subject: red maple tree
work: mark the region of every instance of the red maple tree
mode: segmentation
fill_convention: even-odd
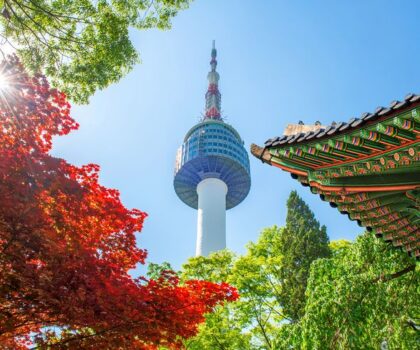
[[[193,280],[181,286],[174,272],[165,271],[159,279],[132,278],[128,271],[145,260],[146,252],[135,245],[135,232],[141,230],[146,214],[136,209],[128,210],[120,201],[118,191],[101,186],[98,181],[99,166],[93,164],[77,167],[48,154],[53,136],[66,134],[78,128],[78,124],[70,117],[70,106],[64,94],[50,87],[44,76],[29,76],[16,57],[11,57],[0,64],[0,74],[9,87],[0,89],[0,348],[6,349],[49,348],[66,349],[154,349],[160,346],[180,348],[180,337],[189,337],[195,334],[204,314],[220,303],[237,298],[236,290],[228,285]]]

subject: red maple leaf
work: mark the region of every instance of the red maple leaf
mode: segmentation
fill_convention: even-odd
[[[135,232],[140,231],[146,214],[138,209],[129,210],[121,203],[118,191],[101,186],[98,181],[99,166],[93,164],[77,167],[50,155],[52,136],[67,134],[79,126],[70,116],[70,106],[64,94],[50,87],[45,76],[29,76],[16,57],[10,57],[0,64],[0,74],[7,80],[8,88],[0,90],[0,347],[7,349],[26,349],[36,344],[61,349],[154,349],[161,345],[171,348],[180,348],[180,338],[194,336],[205,312],[210,312],[215,305],[238,297],[235,289],[225,284],[216,284],[204,281],[190,281],[181,286],[175,274],[168,272],[158,280],[134,279],[127,272],[139,263],[145,263],[146,251],[136,247]]]

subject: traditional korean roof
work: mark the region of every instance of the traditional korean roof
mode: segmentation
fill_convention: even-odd
[[[312,192],[320,195],[321,199],[329,202],[341,212],[376,234],[397,247],[401,247],[411,255],[420,258],[420,101],[420,95],[410,94],[402,101],[393,101],[389,107],[379,107],[372,113],[364,113],[358,118],[305,132],[277,137],[267,140],[264,147],[251,145],[251,153],[264,162],[287,171],[304,186],[309,186]]]

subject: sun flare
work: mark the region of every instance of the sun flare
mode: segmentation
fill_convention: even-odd
[[[4,92],[5,91],[9,89],[10,89],[11,85],[10,83],[10,79],[2,73],[0,73],[0,90]]]

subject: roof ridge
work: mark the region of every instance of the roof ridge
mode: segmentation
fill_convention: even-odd
[[[389,105],[389,107],[379,106],[372,113],[366,112],[362,113],[359,118],[352,117],[346,122],[340,122],[335,125],[332,124],[314,131],[292,135],[285,135],[278,137],[271,138],[265,142],[265,147],[269,147],[281,145],[286,143],[291,144],[298,143],[315,138],[319,139],[325,136],[328,136],[345,131],[347,131],[360,126],[365,123],[398,111],[408,106],[420,101],[420,94],[409,93],[405,97],[403,101],[393,100]]]

